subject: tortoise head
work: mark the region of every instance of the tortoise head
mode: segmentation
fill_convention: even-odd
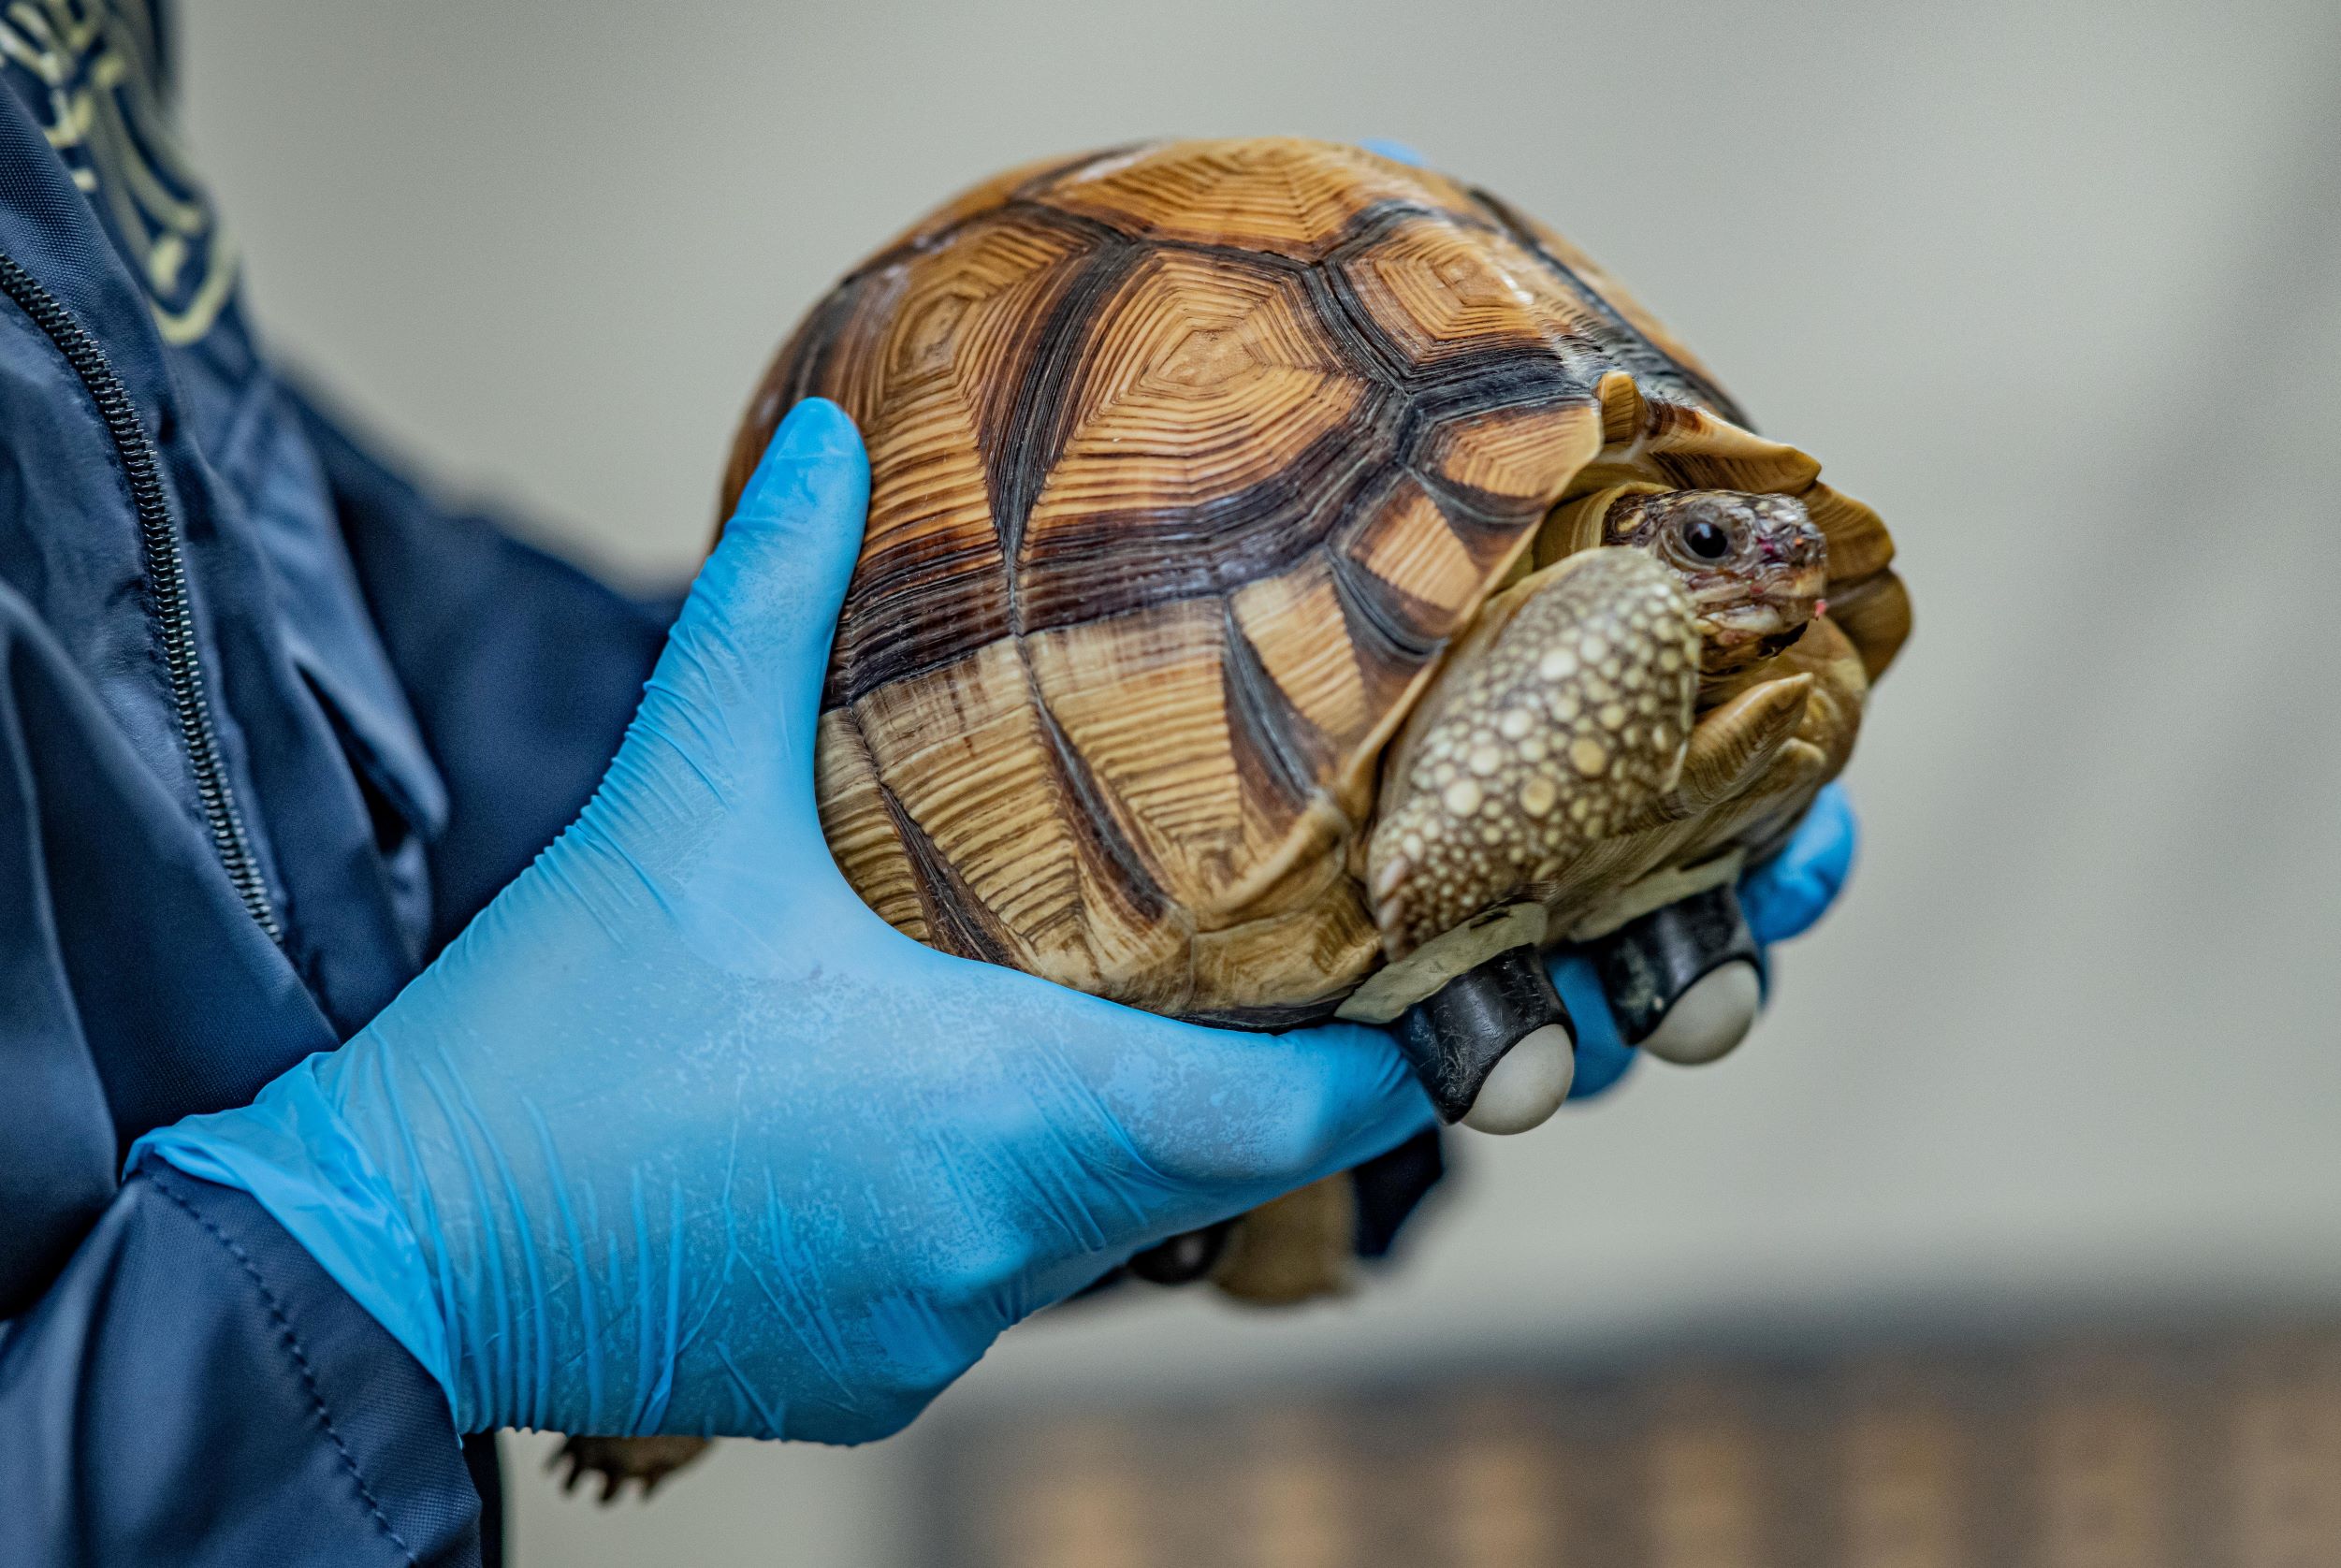
[[[1702,639],[1701,674],[1710,682],[1795,643],[1815,613],[1826,583],[1826,542],[1800,501],[1789,497],[1718,490],[1627,493],[1611,505],[1603,521],[1603,543],[1643,549],[1676,573],[1696,613]]]

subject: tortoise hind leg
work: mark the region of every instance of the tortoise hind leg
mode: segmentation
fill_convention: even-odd
[[[1210,1277],[1220,1292],[1236,1299],[1261,1305],[1290,1305],[1321,1297],[1344,1295],[1352,1287],[1358,1229],[1358,1198],[1352,1175],[1345,1170],[1282,1196],[1248,1212],[1237,1222]]]
[[[562,1481],[563,1492],[574,1492],[579,1481],[589,1474],[601,1478],[597,1502],[606,1505],[618,1497],[628,1481],[640,1481],[642,1496],[647,1499],[670,1474],[698,1459],[712,1445],[709,1439],[671,1435],[605,1437],[572,1435],[546,1463],[548,1472],[567,1467]]]

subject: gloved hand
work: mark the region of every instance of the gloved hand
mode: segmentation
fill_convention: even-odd
[[[140,1145],[191,1173],[248,1190],[440,1380],[462,1430],[520,1426],[603,1434],[673,1432],[861,1442],[897,1430],[1012,1324],[1158,1240],[1212,1223],[1392,1147],[1433,1120],[1429,1102],[1387,1036],[1349,1025],[1260,1036],[1185,1025],[920,946],[868,911],[834,867],[815,814],[812,748],[829,639],[862,534],[869,475],[860,441],[840,410],[816,400],[787,418],[693,589],[619,755],[583,816],[363,1033],[276,1080],[251,1107],[163,1128]]]

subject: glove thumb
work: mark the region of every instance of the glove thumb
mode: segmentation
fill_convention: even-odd
[[[836,623],[863,538],[869,490],[869,469],[860,435],[839,406],[824,398],[799,402],[778,428],[694,586],[676,635],[699,643],[717,639],[746,663],[740,674],[781,702],[792,748],[809,746]]]
[[[743,778],[776,764],[809,786],[813,741],[834,629],[863,538],[870,475],[863,444],[851,420],[835,402],[817,399],[801,401],[781,423],[741,495],[736,508],[699,574],[651,680],[636,730],[657,729],[713,778]]]

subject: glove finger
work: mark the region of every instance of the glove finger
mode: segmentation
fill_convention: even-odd
[[[1164,1218],[1180,1225],[1224,1215],[1379,1154],[1436,1122],[1430,1100],[1389,1035],[1378,1029],[1337,1023],[1271,1035],[1176,1023],[1096,999],[1059,992],[1068,1012],[1063,1032],[1082,1096],[1105,1113],[1140,1161],[1170,1184]]]
[[[727,773],[731,765],[778,756],[810,788],[812,740],[835,626],[862,542],[869,488],[868,464],[859,434],[841,409],[824,399],[799,402],[779,426],[693,587],[651,685],[677,700],[694,760]]]
[[[1744,916],[1758,943],[1767,945],[1802,935],[1829,909],[1848,878],[1858,848],[1857,821],[1842,788],[1833,783],[1821,791],[1788,844],[1779,854],[1749,872],[1741,880],[1739,894]]]
[[[1420,152],[1404,142],[1389,138],[1374,138],[1361,140],[1357,144],[1363,150],[1382,157],[1412,167],[1424,168],[1429,167],[1429,160]]]
[[[1601,982],[1590,961],[1581,952],[1570,951],[1554,955],[1548,967],[1576,1026],[1576,1067],[1568,1096],[1571,1101],[1592,1098],[1605,1093],[1621,1081],[1639,1058],[1639,1053],[1623,1041]]]

